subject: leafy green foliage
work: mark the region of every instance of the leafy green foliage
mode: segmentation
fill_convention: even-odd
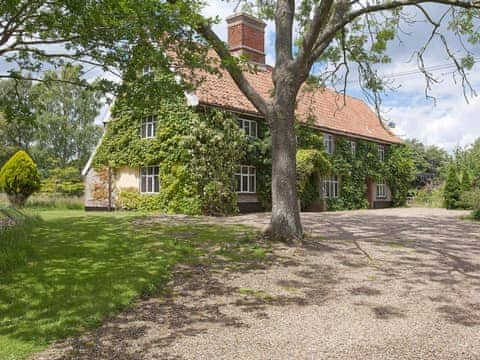
[[[36,162],[43,177],[49,177],[49,171],[57,167],[64,167],[73,166],[80,169],[84,166],[92,150],[97,143],[102,133],[101,127],[94,123],[102,103],[102,96],[98,91],[74,85],[83,78],[85,73],[80,66],[66,65],[57,71],[51,70],[44,73],[42,77],[43,82],[36,83],[12,80],[6,80],[0,81],[0,161],[13,152],[22,149],[28,152]]]
[[[415,139],[407,139],[405,143],[409,149],[415,166],[415,177],[412,182],[412,186],[417,189],[426,186],[430,181],[434,184],[438,184],[446,178],[446,169],[449,159],[448,153],[444,150],[434,145],[427,146]]]
[[[0,187],[9,197],[9,199],[14,206],[23,206],[30,195],[36,192],[40,189],[40,174],[34,162],[26,152],[22,151],[17,151],[3,166],[0,171]]]
[[[450,166],[448,172],[448,176],[445,184],[444,193],[444,197],[445,205],[447,209],[454,209],[458,208],[461,194],[461,185],[459,180],[457,174],[455,167]]]
[[[35,106],[37,94],[33,82],[29,81],[1,80],[0,83],[0,143],[5,150],[8,147],[15,150],[10,155],[18,149],[28,150],[34,141],[38,127],[36,121]],[[0,159],[0,165],[4,162]],[[1,151],[0,149],[0,157],[2,156]]]
[[[438,186],[436,187],[427,187],[420,189],[416,191],[414,199],[413,206],[421,207],[440,208],[444,207],[444,191],[442,186]]]
[[[394,206],[403,206],[405,205],[410,186],[414,176],[415,167],[412,159],[412,155],[409,148],[405,146],[398,146],[392,145],[390,147],[385,160],[385,178],[392,192],[392,201]]]
[[[475,220],[480,221],[480,207],[475,209],[472,212],[472,218]]]
[[[67,61],[80,62],[114,72],[122,71],[128,67],[133,55],[132,49],[140,46],[144,55],[152,55],[152,48],[158,61],[154,63],[167,67],[167,58],[175,49],[177,59],[192,66],[203,64],[204,52],[199,51],[201,42],[195,35],[194,25],[198,23],[209,24],[212,20],[204,19],[200,14],[200,4],[195,1],[183,0],[168,2],[153,0],[120,0],[116,1],[104,0],[91,2],[64,0],[49,2],[40,2],[24,0],[0,1],[0,11],[2,18],[7,19],[0,30],[0,54],[7,63],[6,73],[13,78],[20,78],[26,75],[20,73],[17,68],[34,73],[40,73],[47,68],[63,66]],[[109,89],[115,84],[111,81],[103,81],[97,84]],[[85,78],[75,83],[87,86]]]
[[[321,150],[307,149],[299,149],[296,154],[297,188],[301,203],[301,208],[306,208],[320,197],[319,188],[320,180],[319,176],[328,174],[331,170],[332,166],[326,156],[325,152]]]
[[[71,166],[70,167],[60,168],[56,168],[52,169],[49,173],[49,177],[41,181],[41,192],[43,193],[55,195],[77,196],[81,196],[84,191],[84,183],[79,170],[75,167]]]
[[[100,126],[94,123],[101,106],[101,93],[61,81],[76,82],[83,77],[84,72],[80,66],[67,65],[58,71],[47,71],[43,78],[48,82],[37,84],[33,90],[37,93],[35,102],[36,120],[38,128],[36,135],[32,140],[35,144],[33,154],[42,169],[50,169],[54,167],[76,166],[80,170],[87,161],[90,154],[100,138],[102,131]],[[54,81],[55,85],[50,82]]]
[[[234,178],[235,170],[245,156],[248,141],[232,116],[215,109],[205,109],[196,112],[187,106],[180,88],[174,81],[171,75],[158,73],[150,84],[132,84],[125,92],[125,96],[118,99],[113,112],[113,121],[108,125],[105,136],[94,160],[94,166],[107,165],[116,168],[124,166],[135,168],[144,166],[159,165],[161,186],[159,196],[153,198],[149,195],[141,195],[131,191],[121,195],[122,201],[129,208],[150,209],[154,206],[164,211],[199,214],[220,215],[235,212],[237,208]],[[156,138],[141,138],[140,133],[141,121],[143,116],[156,115],[157,119]],[[151,96],[133,102],[141,86],[151,86]],[[136,198],[139,204],[134,205]]]

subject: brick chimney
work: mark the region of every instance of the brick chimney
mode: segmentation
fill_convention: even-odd
[[[228,46],[232,54],[238,56],[245,55],[253,62],[261,64],[265,64],[264,39],[264,31],[266,24],[262,21],[252,16],[242,12],[227,17],[228,31]]]

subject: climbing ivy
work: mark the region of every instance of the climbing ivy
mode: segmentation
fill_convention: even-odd
[[[175,81],[171,74],[156,73],[151,76],[137,77],[138,71],[129,71],[125,80],[112,112],[112,121],[108,124],[105,135],[94,159],[94,167],[108,166],[115,169],[123,167],[138,168],[144,166],[159,165],[161,185],[159,195],[140,195],[137,189],[123,190],[118,195],[118,206],[129,209],[158,210],[191,214],[223,215],[237,211],[237,199],[234,174],[239,164],[256,166],[257,184],[257,197],[265,209],[271,208],[271,141],[267,124],[258,120],[260,138],[248,138],[239,127],[233,114],[210,108],[193,109],[186,104],[182,86]],[[329,200],[328,207],[333,210],[366,208],[368,203],[365,197],[368,179],[375,181],[385,179],[391,190],[394,205],[404,205],[413,170],[413,164],[407,148],[402,145],[391,145],[386,148],[385,161],[379,161],[377,143],[356,139],[356,152],[352,153],[351,140],[344,137],[336,137],[334,154],[328,156],[323,149],[323,134],[311,124],[297,124],[297,186],[302,208],[307,208],[320,197],[319,189],[320,177],[335,174],[341,176],[340,198]],[[157,130],[155,139],[145,139],[140,136],[142,118],[151,115],[157,115]]]
[[[118,98],[112,113],[112,121],[108,124],[104,138],[94,158],[94,167],[108,166],[115,168],[127,167],[136,168],[144,166],[158,165],[160,169],[160,193],[156,195],[138,194],[138,190],[133,189],[121,191],[118,197],[120,206],[128,209],[157,210],[194,214],[222,215],[235,212],[237,208],[237,196],[235,192],[234,174],[238,165],[245,156],[247,145],[247,139],[233,117],[227,113],[213,109],[201,109],[196,111],[186,105],[185,98],[171,78],[157,76],[156,81],[159,89],[169,83],[170,96],[161,90],[157,95],[145,99],[135,98],[135,89],[128,92],[129,96]],[[156,138],[140,138],[141,118],[156,114],[157,124]]]

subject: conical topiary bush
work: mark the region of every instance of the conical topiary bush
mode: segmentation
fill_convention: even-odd
[[[22,150],[15,153],[3,166],[0,171],[0,190],[4,191],[7,194],[10,201],[15,207],[22,207],[25,203],[28,197],[40,189],[40,174],[35,164],[29,155],[24,151]]]

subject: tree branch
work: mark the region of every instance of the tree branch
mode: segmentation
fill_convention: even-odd
[[[333,0],[324,0],[315,6],[313,18],[311,22],[308,30],[304,37],[301,48],[300,47],[296,62],[301,66],[305,66],[308,61],[308,54],[310,54],[313,48],[315,41],[318,37],[320,33],[325,27],[328,23],[333,6],[334,3]]]
[[[391,10],[402,7],[413,6],[424,3],[434,3],[453,6],[468,9],[480,9],[480,2],[473,1],[449,0],[394,0],[362,7],[359,9],[343,14],[343,16],[334,16],[316,42],[316,46],[312,52],[311,60],[315,61],[323,52],[322,48],[326,48],[325,43],[328,43],[332,40],[336,33],[357,18],[366,14],[387,10]]]

